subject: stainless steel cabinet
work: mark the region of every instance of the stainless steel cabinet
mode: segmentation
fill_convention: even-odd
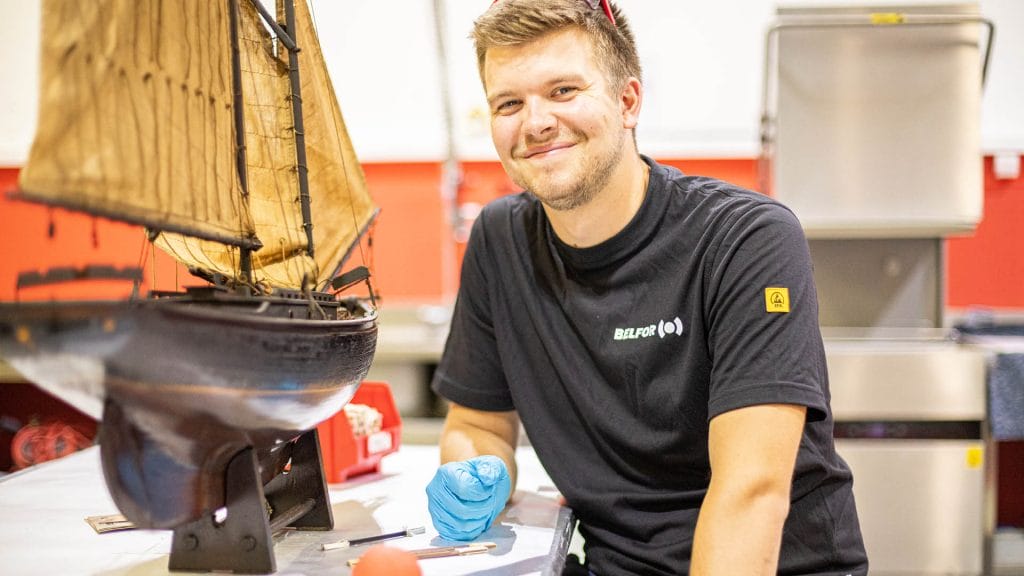
[[[775,34],[769,37],[769,56],[777,45],[778,65],[768,67],[763,139],[771,169],[767,184],[775,196],[795,211],[811,237],[934,237],[973,229],[981,217],[983,193],[980,123],[984,27],[976,4],[896,7],[881,11],[863,7],[780,8]]]
[[[984,429],[986,412],[985,354],[944,340],[858,339],[826,339],[838,451],[853,469],[855,498],[873,575],[984,574],[991,562],[992,470]]]

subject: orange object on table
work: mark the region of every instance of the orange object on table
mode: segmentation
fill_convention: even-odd
[[[358,562],[353,567],[352,576],[419,576],[423,573],[419,567],[417,557],[410,552],[394,547],[390,547],[383,544],[379,544],[372,547],[360,557]]]
[[[398,450],[401,436],[401,420],[389,385],[385,382],[363,381],[350,403],[371,406],[382,414],[382,426],[379,432],[358,436],[354,434],[344,409],[318,426],[325,476],[328,483],[339,483],[357,475],[379,471],[381,458]]]

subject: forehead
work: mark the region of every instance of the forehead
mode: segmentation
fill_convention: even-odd
[[[485,56],[483,74],[488,95],[497,89],[505,89],[507,84],[522,82],[543,82],[552,78],[568,75],[587,76],[600,75],[600,69],[595,59],[592,38],[579,28],[572,27],[547,34],[531,42],[510,46],[496,46],[488,49]]]

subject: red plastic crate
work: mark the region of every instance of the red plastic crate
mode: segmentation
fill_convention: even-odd
[[[379,472],[381,459],[386,455],[398,451],[401,434],[401,420],[389,385],[385,382],[364,381],[360,385],[350,403],[368,405],[382,413],[382,429],[378,432],[366,436],[356,437],[343,410],[317,427],[321,446],[321,452],[326,479],[330,483],[344,482],[349,478],[363,473]]]

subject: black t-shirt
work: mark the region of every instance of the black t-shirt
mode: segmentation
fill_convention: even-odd
[[[526,192],[489,203],[475,223],[464,260],[459,295],[446,348],[432,387],[457,404],[486,411],[516,410],[543,465],[578,516],[590,568],[597,574],[687,574],[696,519],[711,477],[707,445],[710,419],[727,411],[756,404],[785,403],[807,406],[808,415],[795,470],[790,513],[784,526],[779,574],[863,574],[867,563],[856,514],[850,470],[834,450],[825,357],[817,319],[817,303],[808,248],[798,221],[785,207],[767,197],[712,179],[688,176],[645,158],[651,168],[648,190],[639,211],[622,231],[597,246],[576,250],[555,236],[540,203]]]

